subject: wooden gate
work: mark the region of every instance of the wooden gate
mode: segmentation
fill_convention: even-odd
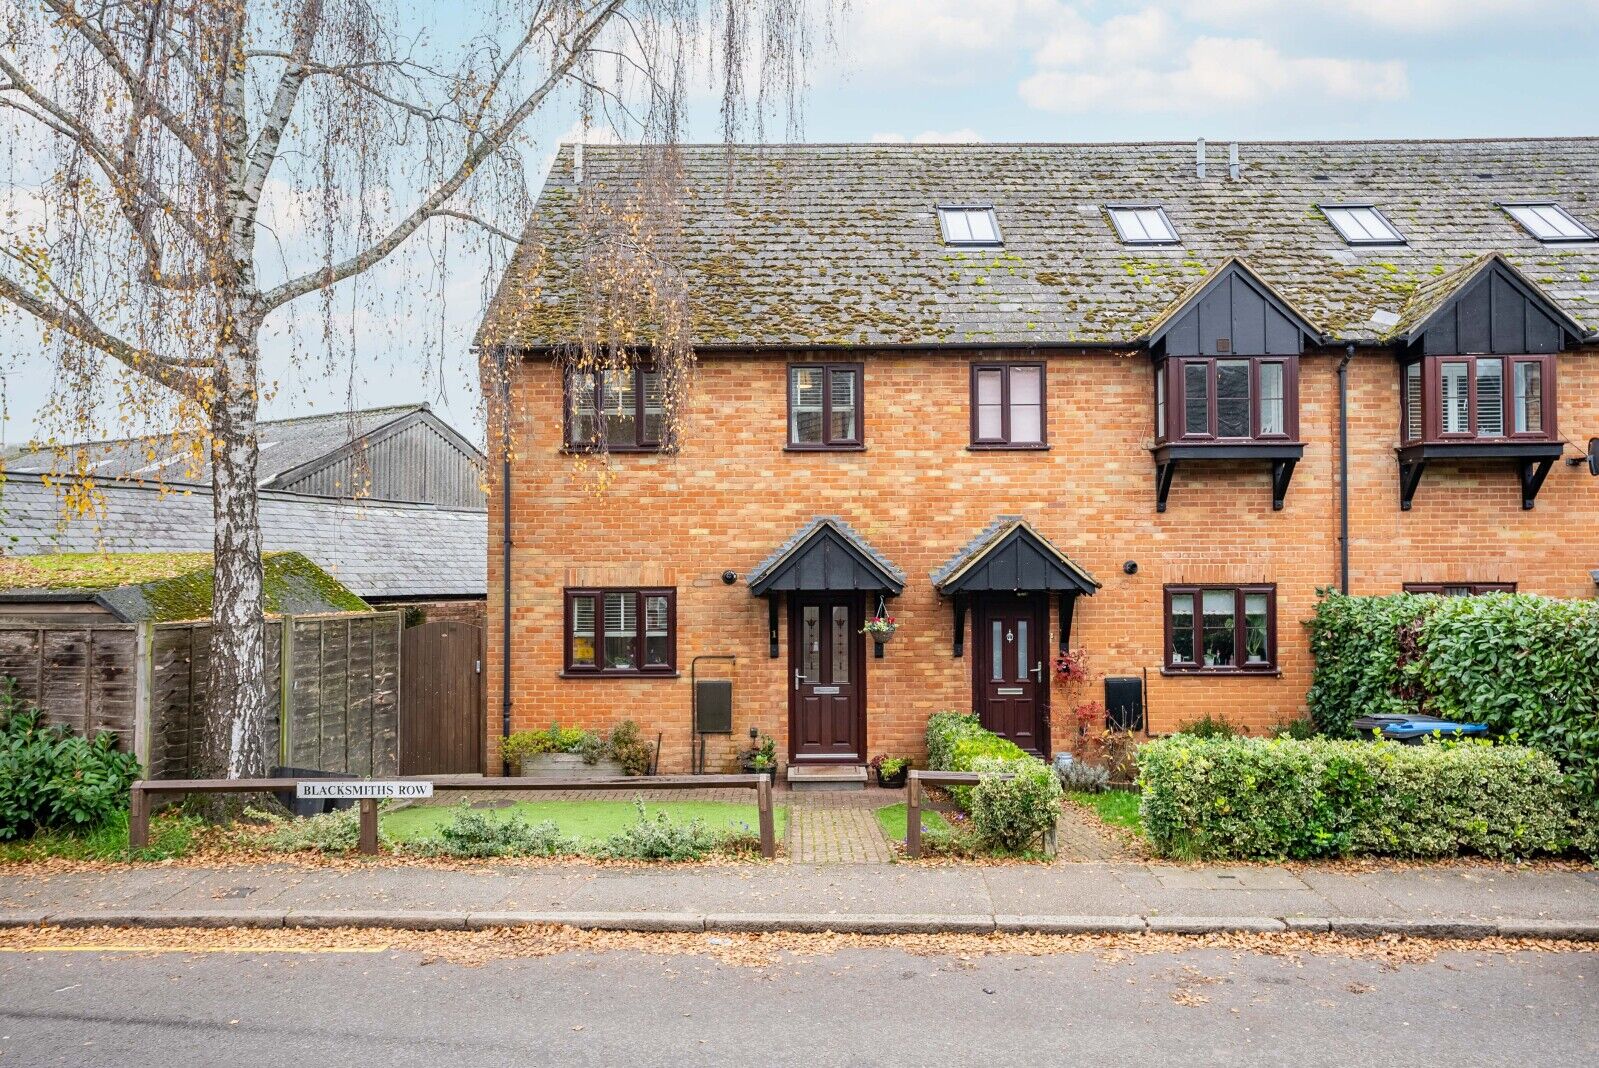
[[[405,629],[402,634],[401,667],[400,770],[401,775],[482,773],[482,734],[484,714],[482,678],[483,628],[457,621],[437,621]]]

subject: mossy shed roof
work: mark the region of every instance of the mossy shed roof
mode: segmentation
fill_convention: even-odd
[[[1329,341],[1377,345],[1439,279],[1496,252],[1590,334],[1599,326],[1599,241],[1544,245],[1508,215],[1503,203],[1551,200],[1599,231],[1599,138],[1536,139],[1241,143],[1239,178],[1229,178],[1226,144],[1209,143],[1206,178],[1196,176],[1194,142],[1114,144],[824,145],[686,146],[680,151],[688,202],[667,251],[687,282],[694,342],[702,349],[827,345],[895,346],[1073,344],[1137,346],[1186,291],[1233,257],[1241,258]],[[537,350],[578,341],[577,267],[581,262],[573,147],[561,147],[479,341]],[[1401,245],[1352,247],[1335,231],[1320,206],[1354,204],[1377,206],[1407,240]],[[582,185],[614,200],[639,174],[639,147],[589,145],[584,150]],[[939,205],[993,205],[1003,243],[995,247],[946,247],[934,208]],[[1180,242],[1164,247],[1123,245],[1106,212],[1110,205],[1161,205]]]
[[[0,558],[0,602],[95,602],[124,622],[160,622],[204,618],[211,613],[214,572],[210,553],[68,553]],[[263,554],[265,609],[270,614],[303,614],[370,611],[372,607],[303,555],[294,551]]]

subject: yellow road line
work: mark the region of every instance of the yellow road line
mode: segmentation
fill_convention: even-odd
[[[197,953],[233,953],[312,954],[331,953],[354,954],[373,954],[385,952],[392,947],[386,946],[351,948],[327,947],[283,947],[261,946],[188,947],[130,944],[109,944],[103,945],[18,947],[12,946],[0,946],[0,953],[31,953],[116,952]]]

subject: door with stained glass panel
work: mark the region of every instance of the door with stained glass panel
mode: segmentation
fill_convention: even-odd
[[[977,713],[984,728],[1009,739],[1029,752],[1045,754],[1048,746],[1048,692],[1046,655],[1049,598],[1043,593],[996,594],[977,601],[973,618],[976,631],[974,666]]]
[[[816,763],[861,761],[865,753],[864,684],[865,656],[860,597],[853,595],[797,595],[792,599],[790,618],[790,758],[797,762]]]

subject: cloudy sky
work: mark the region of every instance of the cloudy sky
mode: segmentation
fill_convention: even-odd
[[[1599,47],[1599,0],[994,0],[851,0],[835,49],[816,62],[804,117],[805,138],[820,141],[1083,141],[1173,139],[1472,137],[1595,134],[1592,92],[1583,88],[1589,59]],[[445,339],[429,370],[386,330],[359,347],[359,373],[273,370],[285,383],[267,409],[273,416],[340,409],[348,398],[363,406],[427,399],[464,430],[475,430],[477,414],[468,347],[482,283],[482,266],[463,261],[452,266],[451,303],[427,328]],[[30,352],[31,338],[13,329],[0,336],[6,415],[0,440],[22,442],[36,431],[34,415],[51,387],[48,368]],[[545,115],[527,151],[540,172],[558,140],[572,128],[571,113]],[[707,140],[716,138],[715,103],[708,98],[690,133]]]

